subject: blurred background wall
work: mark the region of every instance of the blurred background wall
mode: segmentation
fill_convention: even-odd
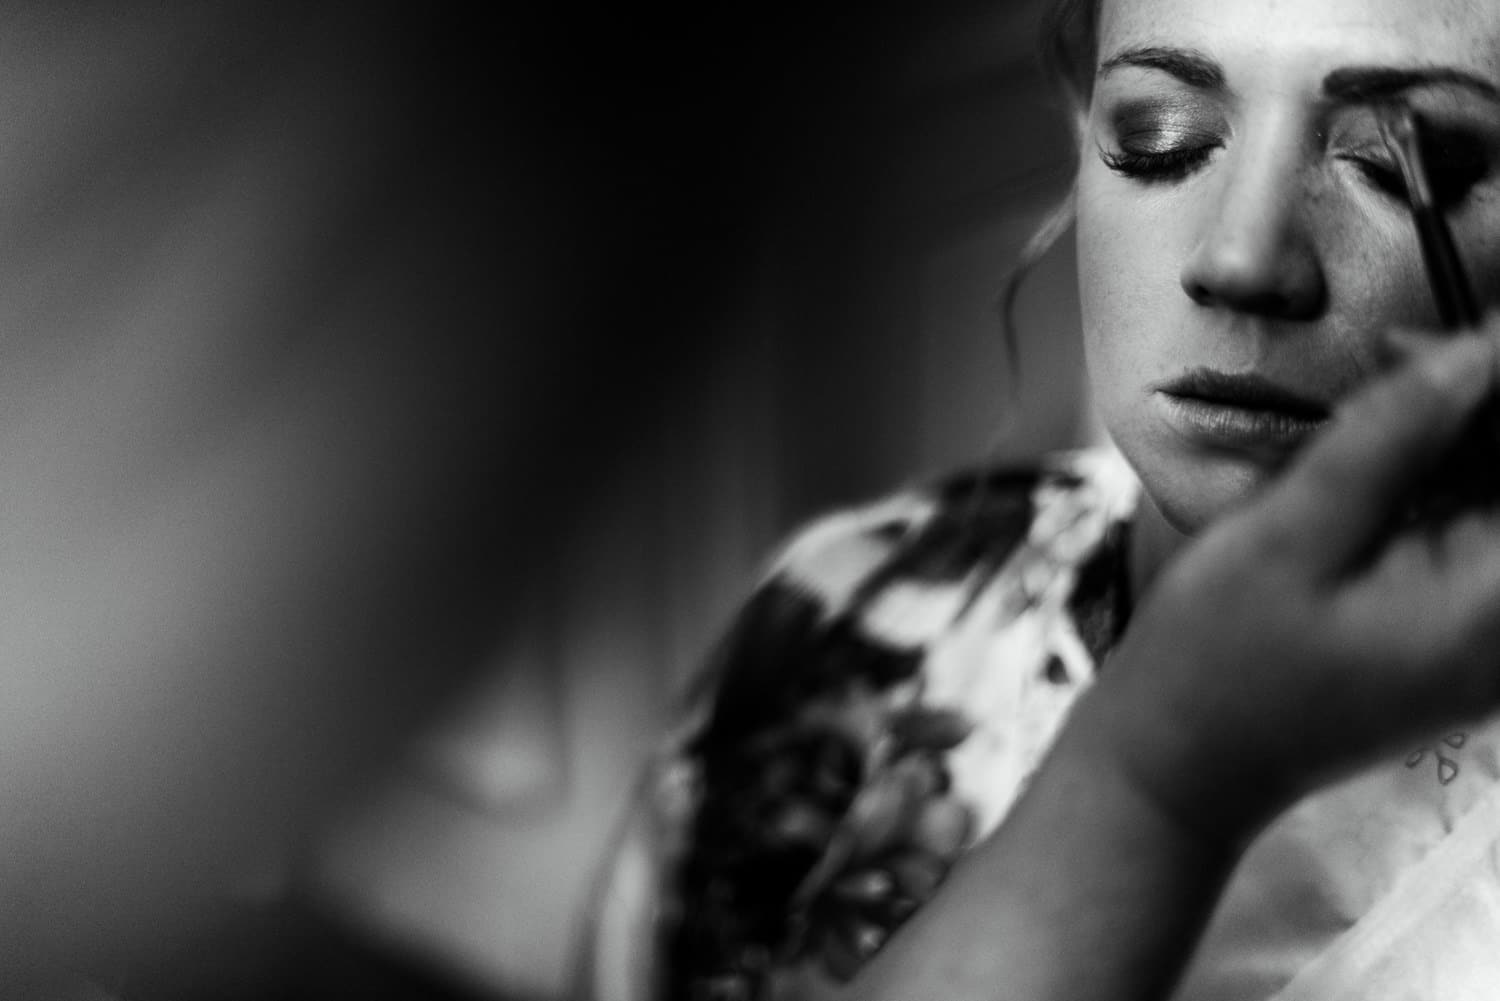
[[[593,350],[572,358],[579,372],[639,384],[594,398],[586,375],[561,387],[589,427],[566,457],[574,503],[565,531],[552,540],[527,614],[509,617],[493,640],[490,681],[425,743],[424,769],[346,813],[322,858],[325,886],[358,919],[399,933],[485,984],[539,998],[561,997],[589,878],[644,758],[672,713],[673,695],[704,654],[778,539],[808,515],[968,463],[1028,456],[1088,439],[1069,240],[1026,283],[1019,306],[1019,371],[1010,371],[995,302],[1017,250],[1067,186],[1073,153],[1063,112],[1035,64],[1036,0],[944,3],[860,6],[847,12],[768,6],[694,14],[616,13],[582,31],[598,47],[556,53],[587,84],[575,103],[551,106],[554,152],[573,162],[563,175],[605,202],[593,238],[609,240],[606,289],[573,281],[569,294],[594,303],[603,339],[645,352],[624,366]]]

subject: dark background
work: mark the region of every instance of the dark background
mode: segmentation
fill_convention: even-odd
[[[4,970],[62,962],[132,996],[193,997],[296,980],[544,998],[562,996],[591,872],[678,691],[779,538],[813,513],[987,457],[1018,458],[1087,438],[1068,248],[1048,256],[1021,296],[1017,370],[1009,365],[994,301],[1019,245],[1068,184],[1071,154],[1063,116],[1033,63],[1037,3],[766,4],[739,10],[225,2],[16,5],[0,28],[0,546],[7,725],[0,730]]]

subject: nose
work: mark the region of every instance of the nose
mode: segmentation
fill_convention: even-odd
[[[1279,319],[1296,320],[1313,318],[1323,310],[1328,289],[1314,234],[1315,222],[1291,157],[1269,149],[1257,157],[1252,150],[1239,160],[1224,164],[1219,200],[1207,209],[1197,242],[1192,246],[1181,273],[1182,288],[1197,304]]]

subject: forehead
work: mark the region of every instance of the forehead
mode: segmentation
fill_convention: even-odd
[[[1196,49],[1229,65],[1239,60],[1264,69],[1282,71],[1300,67],[1320,72],[1341,64],[1447,64],[1495,75],[1500,66],[1500,0],[1103,0],[1099,36],[1101,58],[1137,45],[1168,45]]]

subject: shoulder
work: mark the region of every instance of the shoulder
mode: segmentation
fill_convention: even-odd
[[[816,959],[832,973],[846,975],[932,890],[975,831],[974,800],[956,779],[949,753],[972,732],[963,703],[933,701],[932,650],[948,647],[958,623],[972,623],[976,597],[1014,586],[1016,564],[1034,560],[1084,562],[1135,503],[1129,484],[1106,452],[1053,455],[1039,462],[960,473],[816,519],[792,537],[772,561],[716,653],[690,725],[681,731],[669,758],[693,780],[676,889],[681,915],[671,942],[669,964],[680,983],[724,978],[754,982],[781,963]]]
[[[992,630],[999,620],[991,617],[976,627],[970,614],[980,596],[1020,612],[1039,610],[1077,622],[1087,657],[1105,649],[1124,622],[1116,602],[1124,563],[1122,537],[1135,506],[1139,487],[1118,452],[1102,449],[1056,453],[1034,462],[962,472],[819,517],[794,534],[769,563],[697,678],[671,749],[710,766],[726,757],[734,758],[761,730],[870,692],[888,700],[901,697],[900,687],[918,681],[934,650],[950,645],[958,628]],[[1049,600],[1039,605],[1031,591],[1046,588]]]
[[[809,698],[859,682],[881,689],[911,677],[928,648],[950,629],[973,593],[1026,548],[1083,548],[1103,537],[1106,524],[1123,516],[1133,504],[1127,478],[1119,476],[1111,451],[1079,451],[1052,454],[1033,461],[963,471],[907,487],[875,500],[826,513],[807,522],[773,555],[715,651],[695,693],[699,721],[714,703],[710,739],[739,739],[746,725],[778,717]]]
[[[1007,561],[1024,541],[1053,548],[1087,545],[1110,523],[1128,519],[1134,512],[1139,490],[1135,476],[1115,450],[1102,448],[1053,453],[1031,462],[962,471],[867,504],[823,515],[796,532],[770,565],[760,587],[797,588],[832,617],[859,607],[874,590],[900,578],[938,582],[961,579],[980,562],[992,565]]]

